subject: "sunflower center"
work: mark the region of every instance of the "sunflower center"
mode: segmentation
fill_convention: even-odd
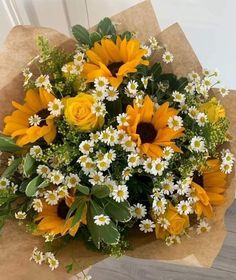
[[[152,123],[142,122],[140,123],[139,123],[137,127],[136,132],[140,136],[142,144],[147,143],[151,143],[155,140],[157,133],[156,129],[155,128]]]
[[[70,208],[67,205],[64,199],[62,200],[58,203],[57,212],[58,217],[60,217],[62,219],[66,219],[66,217]]]
[[[197,183],[198,185],[203,186],[203,176],[198,174],[198,172],[194,172],[193,178],[193,182]]]
[[[106,67],[110,70],[110,71],[113,77],[114,76],[117,74],[117,73],[119,69],[123,64],[122,62],[115,62],[110,64]]]
[[[43,109],[41,110],[36,114],[42,119],[39,125],[41,127],[46,125],[46,118],[50,115],[50,111],[49,113],[48,109]]]

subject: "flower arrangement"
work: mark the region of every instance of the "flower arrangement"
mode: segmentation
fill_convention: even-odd
[[[59,247],[70,239],[82,239],[90,247],[106,254],[121,255],[129,248],[128,236],[130,229],[136,227],[145,234],[153,234],[169,246],[181,242],[181,238],[194,229],[199,234],[210,231],[210,220],[213,216],[215,207],[225,202],[224,194],[227,187],[227,175],[233,170],[234,156],[229,149],[221,148],[223,144],[231,140],[228,131],[229,123],[223,106],[217,96],[212,96],[212,89],[218,82],[218,71],[205,70],[201,73],[192,72],[186,77],[179,78],[172,73],[162,73],[161,63],[171,64],[175,58],[171,52],[152,36],[146,44],[138,40],[132,32],[126,31],[119,33],[109,18],[105,18],[99,23],[95,32],[89,32],[80,25],[73,26],[73,33],[77,41],[77,49],[73,52],[67,53],[51,46],[46,38],[38,37],[37,41],[39,53],[23,71],[25,96],[23,104],[12,101],[14,109],[11,115],[5,117],[3,132],[0,136],[0,150],[4,152],[2,161],[7,163],[7,168],[3,171],[0,181],[0,217],[2,226],[5,220],[14,216],[22,224],[24,219],[28,230],[34,235],[44,236],[47,249],[45,253],[34,247],[31,259],[39,264],[46,262],[53,271],[59,264],[56,255]],[[223,97],[229,93],[228,89],[222,87],[219,92]]]

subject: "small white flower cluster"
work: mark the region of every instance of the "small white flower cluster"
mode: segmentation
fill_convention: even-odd
[[[39,88],[44,87],[47,91],[51,92],[52,90],[52,86],[50,82],[49,76],[47,75],[40,75],[36,80],[35,82],[35,86]]]
[[[165,242],[167,246],[171,246],[176,244],[180,244],[181,242],[181,240],[179,236],[175,235],[172,235],[168,236],[165,240]]]
[[[194,152],[199,153],[205,152],[206,151],[205,144],[205,139],[203,137],[199,136],[195,136],[191,139],[189,149]]]
[[[164,171],[168,166],[168,160],[164,160],[160,158],[155,159],[157,160],[150,159],[152,158],[147,158],[147,159],[143,161],[143,167],[145,171],[146,172],[155,176],[162,176]]]
[[[232,171],[233,166],[235,159],[235,158],[232,152],[228,149],[224,150],[222,150],[221,155],[222,162],[220,166],[220,170],[224,173],[226,174],[230,174]]]
[[[84,62],[85,64],[84,53],[79,51],[74,55],[74,59],[73,62],[68,63],[63,66],[61,70],[62,70],[63,73],[70,75],[79,75],[83,70]]]
[[[30,79],[33,75],[29,68],[25,68],[24,70],[23,68],[22,74],[23,72],[24,80],[24,84],[23,85],[24,87],[28,85]]]
[[[150,49],[154,51],[158,51],[162,49],[164,48],[158,43],[158,42],[155,37],[151,36],[148,40],[148,41],[150,45]]]
[[[15,213],[15,218],[19,220],[23,220],[26,219],[27,214],[25,213],[27,212],[19,211]]]
[[[59,262],[55,257],[55,255],[51,252],[46,252],[45,254],[36,247],[35,247],[32,253],[32,255],[30,259],[32,262],[32,260],[37,264],[41,265],[44,262],[49,265],[49,266],[52,271],[58,268],[59,264]]]

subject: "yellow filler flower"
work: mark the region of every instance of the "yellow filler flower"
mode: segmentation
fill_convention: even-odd
[[[48,109],[48,103],[54,101],[55,97],[50,93],[41,87],[38,91],[30,89],[26,92],[25,103],[22,105],[14,101],[13,100],[12,105],[17,109],[11,115],[4,118],[5,125],[3,133],[12,137],[12,138],[16,138],[16,145],[23,146],[29,143],[33,143],[42,137],[48,144],[53,141],[56,135],[56,128],[54,122],[54,117],[50,113]]]
[[[128,126],[119,126],[119,130],[120,128],[130,135],[132,139],[137,145],[142,153],[154,159],[164,156],[163,152],[162,147],[167,146],[171,147],[175,152],[181,152],[180,148],[178,148],[172,140],[179,138],[183,135],[184,127],[176,130],[169,128],[167,124],[169,118],[177,115],[178,111],[173,108],[169,108],[169,104],[167,101],[163,104],[156,110],[152,101],[149,96],[146,96],[143,103],[143,107],[139,107],[135,104],[132,106],[128,105],[126,110]]]
[[[89,83],[102,76],[107,78],[112,86],[117,89],[122,82],[124,77],[129,73],[133,73],[137,71],[137,66],[141,64],[149,65],[148,61],[143,59],[143,58],[147,51],[141,48],[140,47],[140,42],[135,39],[130,39],[128,42],[126,38],[122,39],[118,36],[115,44],[112,39],[102,39],[100,43],[96,42],[92,48],[86,52],[89,62],[84,65],[84,73]]]

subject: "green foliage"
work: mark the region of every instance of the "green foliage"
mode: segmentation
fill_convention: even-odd
[[[23,166],[24,174],[26,177],[30,176],[36,172],[36,160],[28,153],[27,153],[23,160]]]
[[[96,185],[92,187],[91,191],[91,195],[95,195],[94,196],[101,199],[102,198],[104,198],[108,196],[110,192],[110,189],[105,185]]]
[[[76,25],[72,27],[72,32],[76,40],[81,44],[90,46],[91,44],[90,36],[89,33],[86,28],[85,28],[81,25]]]
[[[126,201],[118,203],[111,198],[108,198],[104,199],[105,206],[104,204],[104,210],[112,219],[123,223],[128,221],[131,219],[131,215],[129,209],[129,203]]]
[[[14,160],[11,165],[6,168],[2,175],[2,177],[3,177],[7,178],[11,176],[17,171],[18,167],[22,161],[22,159],[20,158],[18,158]]]
[[[105,17],[107,18],[105,18],[99,22],[98,27],[97,25],[97,30],[103,37],[106,36],[115,36],[116,34],[116,30],[110,19],[110,18]]]
[[[18,146],[12,138],[2,134],[0,134],[0,151],[5,152],[11,152],[13,153],[21,150],[21,147]]]
[[[77,187],[76,185],[76,189],[83,194],[88,195],[89,195],[90,191],[90,189],[86,186],[80,184],[79,183]]]
[[[41,176],[37,176],[33,178],[27,185],[25,191],[26,196],[31,197],[35,194],[38,189],[45,180],[45,178],[44,180]]]

